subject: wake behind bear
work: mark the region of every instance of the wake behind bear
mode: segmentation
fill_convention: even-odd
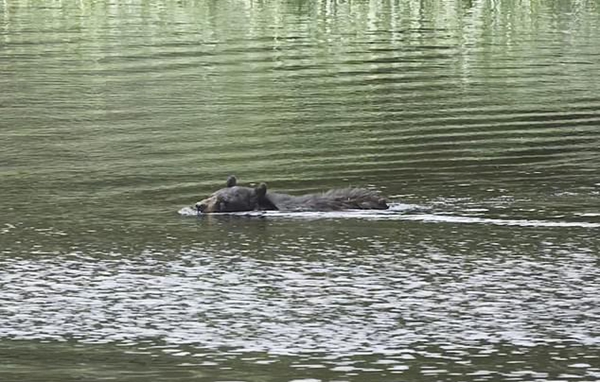
[[[264,182],[255,187],[249,187],[237,186],[237,177],[231,176],[227,179],[226,187],[215,192],[207,198],[200,201],[195,205],[198,212],[206,213],[225,212],[236,212],[262,210],[301,211],[335,211],[351,209],[388,209],[387,201],[377,192],[362,188],[353,188],[333,189],[323,193],[309,194],[298,196],[267,191],[267,186]]]

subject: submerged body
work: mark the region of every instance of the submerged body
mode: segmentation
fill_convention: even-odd
[[[267,192],[267,184],[261,183],[257,188],[238,186],[236,177],[230,176],[227,181],[227,187],[217,191],[207,198],[195,204],[197,211],[204,213],[225,212],[235,212],[261,210],[302,211],[336,211],[350,209],[388,209],[386,199],[374,191],[362,188],[351,188],[335,189],[322,193],[309,194],[298,196],[280,193]]]
[[[267,193],[265,198],[280,210],[295,211],[333,211],[351,209],[388,209],[385,199],[373,191],[361,188],[343,188],[330,190],[324,193],[308,194],[299,196],[277,193]]]

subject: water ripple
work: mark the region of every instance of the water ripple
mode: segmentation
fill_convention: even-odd
[[[276,218],[309,220],[320,219],[342,219],[387,220],[396,220],[417,221],[429,223],[489,224],[503,226],[536,227],[567,227],[600,228],[600,223],[579,221],[575,222],[555,220],[513,219],[488,218],[463,215],[446,215],[439,213],[424,213],[420,212],[431,208],[423,206],[398,203],[391,203],[389,210],[359,210],[316,212],[259,211],[226,213],[216,213],[209,216],[199,214],[193,207],[184,207],[177,212],[182,216],[205,218],[216,218],[220,216],[264,218],[278,219]],[[470,208],[468,212],[484,212],[488,209]],[[582,217],[596,217],[596,214],[583,214]]]
[[[519,256],[463,257],[429,245],[426,252],[414,253],[385,242],[368,240],[362,254],[348,252],[341,246],[318,250],[320,260],[304,260],[312,246],[295,242],[306,253],[270,260],[245,256],[241,247],[230,255],[195,249],[174,260],[158,253],[146,252],[134,258],[120,256],[102,260],[75,253],[64,256],[43,257],[35,261],[24,259],[2,259],[0,277],[2,306],[0,310],[0,337],[15,340],[75,340],[84,344],[104,344],[117,343],[157,352],[166,343],[172,356],[184,358],[224,349],[235,354],[267,353],[276,356],[295,356],[303,354],[326,354],[338,360],[331,369],[340,372],[358,371],[355,365],[342,363],[343,359],[364,354],[385,356],[370,367],[400,371],[417,353],[430,359],[437,357],[431,350],[418,350],[422,344],[438,344],[455,362],[473,356],[474,349],[496,351],[506,345],[526,352],[539,346],[556,345],[598,347],[600,342],[595,332],[600,310],[597,259],[592,251],[581,249],[576,254],[551,246],[537,259]],[[327,367],[299,363],[298,368]],[[596,370],[579,362],[578,367]]]

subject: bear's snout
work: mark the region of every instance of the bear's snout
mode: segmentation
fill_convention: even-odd
[[[208,205],[205,201],[201,201],[195,204],[196,211],[197,210],[199,212],[203,212],[207,209]]]

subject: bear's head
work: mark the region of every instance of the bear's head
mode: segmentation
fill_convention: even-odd
[[[234,175],[227,178],[226,187],[215,192],[207,198],[200,201],[195,205],[197,211],[204,213],[225,212],[232,212],[251,211],[259,209],[271,209],[263,207],[270,204],[265,197],[267,190],[267,184],[261,183],[257,188],[237,186],[237,180]]]

